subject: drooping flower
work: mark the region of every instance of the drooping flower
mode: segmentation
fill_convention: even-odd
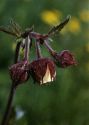
[[[72,53],[68,50],[64,50],[59,53],[56,53],[56,52],[52,55],[54,58],[57,65],[63,68],[65,68],[72,65],[76,65],[77,63]]]
[[[49,82],[54,81],[54,80],[56,76],[55,65],[53,61],[51,59],[47,58],[40,58],[34,61],[30,64],[30,73],[34,80],[40,84],[44,84]]]
[[[28,73],[29,69],[29,62],[25,61],[21,61],[23,62],[19,62],[17,63],[12,65],[9,69],[10,75],[12,80],[15,85],[17,85],[27,81],[29,77]]]

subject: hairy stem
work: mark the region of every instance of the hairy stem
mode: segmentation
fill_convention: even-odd
[[[7,104],[5,112],[2,120],[1,125],[7,125],[9,120],[11,111],[13,98],[15,93],[15,89],[16,89],[13,83],[12,82],[10,93],[9,95]]]
[[[36,41],[36,52],[37,58],[41,58],[42,57],[40,48],[39,41]]]
[[[27,61],[28,61],[29,57],[29,48],[31,40],[30,39],[28,35],[25,40],[25,47],[24,60]]]
[[[19,53],[20,49],[21,41],[17,43],[15,53],[15,57],[14,61],[16,64],[19,60]]]
[[[45,39],[44,44],[48,50],[51,54],[52,55],[56,54],[55,53],[55,52],[48,43],[48,40],[46,40]]]

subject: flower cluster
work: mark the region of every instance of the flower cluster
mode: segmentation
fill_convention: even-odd
[[[67,17],[67,19],[65,21],[58,25],[53,27],[47,34],[40,34],[33,31],[33,28],[27,29],[26,30],[26,31],[21,33],[15,34],[15,32],[12,34],[16,35],[20,34],[19,38],[20,38],[17,43],[15,54],[15,64],[12,65],[9,69],[10,75],[13,82],[16,86],[19,84],[20,84],[27,81],[29,78],[31,76],[35,82],[39,83],[40,85],[43,84],[54,81],[56,77],[56,72],[55,65],[56,65],[61,68],[65,68],[70,66],[72,65],[76,65],[76,61],[73,55],[69,50],[64,50],[60,52],[57,53],[57,52],[53,50],[51,46],[49,45],[50,37],[56,33],[57,32],[61,30],[68,22],[70,18],[71,17]],[[31,51],[32,46],[32,42],[33,38],[35,42],[36,55],[36,59],[30,62],[29,59],[29,51]],[[40,45],[42,45],[46,47],[51,56],[51,58],[48,57],[44,58],[41,53]],[[20,53],[20,49],[22,48],[24,52],[24,56],[21,60]]]

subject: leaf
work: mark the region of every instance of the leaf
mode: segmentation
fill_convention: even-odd
[[[22,31],[21,30],[21,26],[20,28],[19,24],[17,24],[12,18],[10,21],[10,25],[13,31],[19,36],[21,35]]]
[[[21,32],[22,34],[21,29],[21,27],[11,19],[10,22],[10,24],[5,27],[4,26],[0,26],[0,31],[7,33],[16,37],[21,37]]]
[[[48,33],[49,36],[52,35],[56,34],[57,32],[62,30],[64,27],[69,21],[71,17],[70,15],[68,16],[67,17],[63,22],[56,26],[53,27],[53,29],[52,27]]]
[[[2,26],[0,26],[0,31],[7,33],[16,37],[17,37],[17,34],[11,31],[9,31],[11,30],[6,27]]]

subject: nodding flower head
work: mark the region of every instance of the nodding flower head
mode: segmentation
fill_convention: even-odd
[[[34,80],[40,84],[44,84],[49,82],[54,81],[55,77],[56,77],[55,64],[55,63],[61,67],[64,68],[73,65],[77,64],[76,63],[74,56],[71,54],[69,50],[65,50],[60,53],[55,52],[49,44],[50,40],[51,41],[50,37],[62,30],[63,27],[69,22],[70,18],[70,16],[68,16],[63,22],[57,25],[50,29],[48,33],[46,34],[42,34],[35,32],[34,33],[33,27],[31,28],[27,28],[24,32],[20,32],[20,30],[18,27],[18,25],[15,25],[16,23],[12,21],[11,23],[10,21],[10,25],[13,24],[11,28],[9,28],[14,30],[9,31],[9,29],[7,28],[1,28],[1,31],[5,32],[11,35],[16,36],[17,40],[17,44],[15,54],[15,64],[12,65],[9,69],[10,75],[13,83],[16,85],[20,84],[27,81],[30,75],[31,75]],[[28,62],[29,58],[29,52],[31,51],[32,45],[33,39],[35,43],[36,55],[37,59],[33,61],[30,63]],[[40,46],[43,46],[41,45],[45,45],[49,52],[52,56],[54,59],[54,61],[48,58],[43,58],[41,52]],[[22,58],[20,51],[22,49],[24,52],[24,57]]]
[[[21,61],[23,62],[19,62],[17,63],[12,65],[9,69],[10,75],[12,80],[15,85],[17,85],[27,81],[29,77],[28,73],[29,67],[28,69],[29,63],[26,61]]]
[[[53,56],[57,65],[63,68],[65,68],[72,65],[76,65],[77,63],[73,55],[74,54],[70,54],[72,53],[68,50],[65,50],[61,51],[61,53],[56,53],[55,51],[55,54]]]
[[[53,61],[51,59],[47,58],[40,58],[34,61],[30,64],[30,73],[34,80],[40,84],[44,84],[49,82],[54,81],[54,80],[56,76],[55,65]]]

